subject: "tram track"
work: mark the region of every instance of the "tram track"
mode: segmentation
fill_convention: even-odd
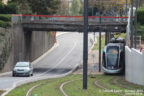
[[[94,83],[95,85],[102,89],[107,90],[113,90],[111,89],[110,89],[102,85],[100,82],[101,81],[104,79],[103,78],[96,80]],[[116,93],[114,93],[122,96],[127,96],[121,92],[120,93],[118,92]],[[112,91],[111,93],[113,93]]]

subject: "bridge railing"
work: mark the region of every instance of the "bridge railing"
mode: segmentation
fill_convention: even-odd
[[[55,21],[53,22],[58,21],[63,21],[67,22],[72,21],[72,22],[75,21],[83,22],[83,16],[57,16],[43,15],[24,15],[20,14],[20,15],[13,14],[12,17],[12,23],[16,23],[28,21],[38,21],[42,20],[47,21]],[[127,18],[129,17],[114,17],[106,16],[102,16],[101,19],[102,22],[127,22]],[[90,16],[88,17],[90,22],[99,22],[99,18],[101,17],[98,16]]]

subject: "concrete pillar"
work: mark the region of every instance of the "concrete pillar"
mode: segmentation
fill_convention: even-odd
[[[26,61],[30,61],[31,57],[31,45],[32,39],[31,41],[32,37],[32,31],[25,31],[24,34],[25,43],[24,41],[25,45],[24,44],[25,48],[25,59]]]
[[[25,40],[24,35],[24,31],[22,25],[23,24],[13,24],[13,29],[14,43],[14,61],[15,63],[19,61],[24,61],[25,59],[25,42],[24,38]]]

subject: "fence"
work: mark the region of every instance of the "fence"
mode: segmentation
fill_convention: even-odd
[[[16,23],[24,21],[33,21],[36,20],[34,21],[38,20],[53,21],[83,21],[83,16],[57,16],[43,15],[25,15],[19,14],[21,15],[14,15],[10,16],[12,17],[11,21],[12,19],[12,23]],[[106,16],[102,16],[101,19],[102,17],[101,21],[102,19],[102,22],[127,22],[127,18],[129,17],[116,17]],[[100,18],[99,16],[89,16],[89,21],[92,22],[99,22],[99,18]]]

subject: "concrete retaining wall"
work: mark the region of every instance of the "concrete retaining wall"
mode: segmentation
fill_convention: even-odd
[[[23,28],[21,24],[16,24],[16,25],[12,27],[11,31],[12,35],[11,38],[12,36],[11,42],[12,40],[12,46],[8,59],[7,57],[7,61],[4,66],[2,70],[0,70],[0,72],[2,72],[11,71],[13,67],[16,63],[16,62],[21,61],[29,61],[31,62],[36,59],[42,55],[47,51],[54,45],[55,41],[55,36],[52,32],[40,31],[33,31],[23,30]]]
[[[143,76],[144,70],[144,49],[143,52],[139,52],[139,51],[133,48],[131,50],[127,45],[125,48],[125,53],[126,51],[125,55],[126,59],[125,58],[126,62],[125,60],[126,67],[126,71],[125,76],[127,81],[137,84],[142,85],[144,85],[144,74]]]
[[[51,32],[44,32],[36,31],[38,32],[34,31],[36,32],[32,32],[32,36],[31,43],[32,41],[31,45],[31,49],[30,60],[32,61],[39,57],[40,56],[53,46],[55,42],[55,39]]]

